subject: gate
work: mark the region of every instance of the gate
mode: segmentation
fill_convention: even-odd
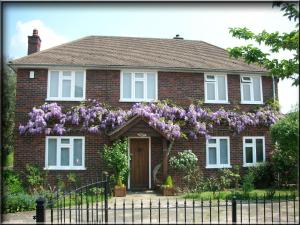
[[[100,180],[78,188],[76,188],[72,191],[66,193],[66,192],[57,191],[51,198],[47,199],[40,198],[37,200],[36,213],[35,219],[37,223],[66,224],[89,223],[108,223],[108,198],[110,194],[109,187],[109,181],[108,176],[105,176],[105,179]]]

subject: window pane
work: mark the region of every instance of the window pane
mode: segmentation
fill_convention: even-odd
[[[123,98],[131,98],[131,88],[132,90],[131,83],[131,73],[124,73],[123,76]]]
[[[206,78],[208,80],[215,80],[215,76],[213,75],[207,75]]]
[[[76,166],[82,166],[82,139],[74,139],[74,160],[73,165]]]
[[[59,72],[57,71],[52,71],[50,74],[50,97],[58,97],[58,93],[59,79]]]
[[[56,166],[57,150],[57,140],[55,139],[48,139],[48,166]]]
[[[62,97],[71,97],[71,80],[63,80],[62,87]]]
[[[69,166],[69,148],[61,148],[61,166]]]
[[[216,148],[214,147],[209,147],[209,164],[215,165],[217,163],[216,152]]]
[[[145,82],[141,81],[136,81],[135,84],[135,98],[144,98],[144,94],[143,83]]]
[[[63,76],[66,77],[71,77],[71,71],[63,71]]]
[[[144,78],[144,74],[142,73],[135,73],[135,78]]]
[[[83,97],[83,89],[84,77],[84,73],[81,71],[76,71],[75,74],[75,97]]]
[[[256,161],[259,162],[263,162],[263,139],[256,139]]]
[[[251,85],[245,84],[242,85],[243,91],[243,100],[246,101],[251,101],[250,86]]]
[[[245,143],[252,143],[252,139],[245,139]]]
[[[147,76],[147,98],[150,99],[155,99],[156,87],[155,78],[155,74],[153,73],[148,73]]]
[[[215,100],[215,83],[209,82],[207,82],[207,87],[206,85],[207,89],[206,91],[207,93],[207,100]]]
[[[226,88],[225,77],[223,76],[219,76],[217,77],[218,81],[218,96],[219,100],[226,100]]]
[[[251,147],[246,147],[246,163],[253,163],[253,153],[252,155],[253,148]]]
[[[225,139],[220,139],[220,164],[228,164],[228,150],[227,141],[229,140]]]
[[[70,139],[64,138],[65,139],[61,139],[61,144],[69,144],[70,143]]]
[[[260,89],[261,91],[260,82],[260,77],[255,77],[251,78],[253,79],[253,87],[254,101],[261,101],[261,93]]]
[[[213,144],[217,143],[216,142],[216,139],[212,139],[212,138],[208,140],[208,143]]]

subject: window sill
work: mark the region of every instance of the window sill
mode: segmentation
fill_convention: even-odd
[[[156,102],[159,100],[130,100],[120,99],[119,102],[124,102],[124,103],[128,102],[132,103],[147,102]]]
[[[240,104],[244,104],[255,105],[262,105],[265,103],[261,102],[240,102]]]
[[[52,99],[47,98],[47,99],[44,100],[47,101],[67,101],[65,102],[70,101],[71,103],[71,101],[75,102],[76,100],[76,102],[87,101],[86,99],[62,99],[56,98],[58,99],[54,99],[50,98]]]
[[[257,163],[247,164],[243,164],[243,167],[253,167],[258,166],[266,162],[260,162],[262,163]]]
[[[229,102],[215,102],[214,102],[207,101],[203,103],[207,104],[232,104]]]
[[[220,165],[218,166],[207,166],[204,168],[209,169],[217,169],[228,168],[232,168],[232,166],[230,165]]]
[[[61,168],[63,167],[55,167],[47,168],[49,167],[44,167],[44,170],[63,170],[61,171],[66,170],[74,170],[72,171],[77,170],[86,170],[86,167],[82,167],[76,168],[72,167],[66,168],[68,167]]]

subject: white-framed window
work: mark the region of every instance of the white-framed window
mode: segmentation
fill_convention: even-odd
[[[243,159],[244,163],[243,163],[245,167],[249,166],[253,166],[258,164],[261,163],[265,162],[265,138],[262,136],[253,136],[255,137],[245,136],[247,137],[243,137]]]
[[[45,169],[50,170],[52,169],[57,170],[81,170],[85,169],[85,138],[81,136],[46,136],[46,144],[45,165]]]
[[[263,104],[262,84],[262,79],[260,75],[242,75],[240,76],[241,92],[241,103],[244,104]]]
[[[223,74],[205,74],[205,102],[208,103],[228,103],[228,98],[227,79],[227,75]]]
[[[158,99],[157,80],[157,72],[149,71],[151,72],[137,71],[121,71],[120,84],[120,101],[131,102],[139,102],[144,101],[148,102],[157,100]]]
[[[230,141],[229,137],[222,136],[218,137],[214,136],[209,139],[206,140],[206,168],[222,168],[231,167],[230,164]]]
[[[48,73],[47,99],[48,100],[71,101],[81,101],[85,99],[86,83],[86,71],[84,70],[49,70]]]

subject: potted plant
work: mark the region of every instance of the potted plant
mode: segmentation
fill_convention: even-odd
[[[123,184],[121,176],[118,177],[118,181],[117,183],[114,187],[114,196],[117,197],[125,197],[126,195],[126,186]]]
[[[171,176],[167,176],[165,183],[165,184],[161,186],[161,192],[163,196],[174,196],[175,194],[175,190],[173,186],[173,181]]]
[[[119,197],[127,196],[126,195],[126,187],[124,183],[122,182],[126,182],[128,174],[128,161],[129,159],[127,153],[128,144],[126,139],[122,140],[118,140],[113,143],[112,146],[109,146],[105,145],[102,154],[102,158],[106,165],[111,171],[113,174],[115,187],[114,185],[114,196]]]

